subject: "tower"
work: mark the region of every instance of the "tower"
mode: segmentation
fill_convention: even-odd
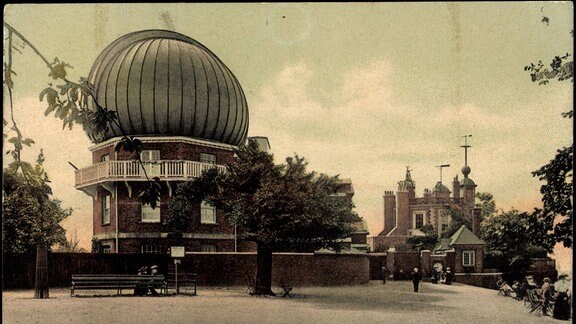
[[[476,185],[472,179],[468,177],[472,169],[468,165],[467,161],[468,154],[468,150],[471,146],[468,143],[468,138],[473,135],[465,135],[465,145],[461,146],[464,150],[465,154],[465,164],[461,171],[464,177],[460,182],[460,186],[462,193],[462,201],[465,206],[467,211],[471,211],[475,204],[475,191]]]
[[[168,30],[144,30],[125,35],[108,45],[97,58],[87,79],[94,87],[94,100],[92,108],[102,107],[117,113],[117,122],[103,134],[87,133],[95,144],[91,148],[93,165],[76,170],[76,188],[93,197],[93,235],[103,252],[165,253],[171,245],[185,246],[187,251],[234,251],[236,238],[233,226],[226,221],[224,213],[203,202],[190,207],[191,222],[187,228],[175,233],[162,222],[168,214],[168,204],[178,184],[201,174],[204,169],[215,168],[224,169],[224,165],[233,159],[234,150],[246,141],[248,126],[248,106],[240,83],[224,63],[211,51],[190,37]],[[156,208],[140,203],[138,194],[152,177],[159,177],[162,186],[160,200]],[[143,144],[140,165],[132,154],[115,150],[116,145],[125,136],[136,136]]]

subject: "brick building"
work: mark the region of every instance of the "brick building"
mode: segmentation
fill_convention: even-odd
[[[161,222],[168,214],[169,202],[178,184],[198,176],[207,168],[222,168],[234,158],[234,149],[246,142],[249,122],[247,103],[239,81],[217,56],[197,41],[179,33],[163,30],[144,30],[122,36],[105,48],[95,61],[88,78],[94,89],[95,104],[117,113],[119,126],[113,125],[103,134],[88,133],[95,145],[91,146],[92,165],[75,171],[75,187],[93,198],[93,237],[99,251],[107,253],[166,253],[171,246],[184,246],[187,252],[212,252],[255,251],[255,244],[238,240],[239,234],[223,212],[203,202],[193,206],[190,212],[192,221],[183,232],[173,233]],[[151,178],[159,178],[162,186],[160,200],[156,208],[141,203],[138,195]],[[114,148],[126,136],[136,136],[142,143],[141,166],[132,154]],[[354,194],[351,181],[347,179],[340,182],[338,194],[350,200]],[[252,137],[263,151],[270,151],[270,145],[265,136]],[[365,245],[367,230],[354,236],[353,244]]]
[[[422,197],[416,197],[416,185],[408,168],[407,168],[404,180],[398,182],[397,192],[385,191],[383,198],[384,216],[384,229],[376,236],[370,238],[370,244],[373,251],[384,250],[399,244],[404,244],[408,238],[426,235],[421,229],[430,224],[439,237],[452,221],[451,212],[457,212],[470,220],[472,224],[472,232],[479,237],[479,229],[480,209],[475,206],[476,185],[469,175],[472,169],[466,164],[462,169],[463,179],[459,180],[457,175],[452,180],[452,191],[439,180],[432,190],[424,189]],[[465,148],[470,147],[465,144]]]
[[[226,221],[223,212],[203,203],[193,207],[191,225],[182,233],[170,233],[161,223],[168,211],[168,203],[178,183],[200,175],[203,170],[214,167],[221,168],[233,158],[235,148],[246,141],[248,128],[248,108],[244,93],[237,79],[218,57],[203,45],[184,35],[164,30],[145,30],[122,36],[105,48],[95,61],[88,78],[93,85],[96,104],[117,113],[120,128],[113,124],[105,134],[88,134],[95,144],[91,147],[92,165],[76,171],[75,187],[93,197],[93,235],[103,252],[165,253],[171,245],[185,246],[187,251],[239,251],[250,248],[236,241],[235,228]],[[141,204],[138,195],[152,177],[159,177],[162,186],[161,197],[157,208]],[[124,135],[136,136],[144,143],[141,158],[143,166],[136,162],[133,155],[114,149]],[[263,144],[268,142],[260,136],[257,141]]]

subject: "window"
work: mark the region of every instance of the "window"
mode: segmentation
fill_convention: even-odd
[[[415,228],[420,229],[423,227],[424,223],[424,215],[422,214],[416,214],[415,221]]]
[[[108,195],[104,195],[103,197],[102,195],[101,208],[101,221],[102,225],[105,225],[110,224],[110,196]]]
[[[442,230],[441,228],[442,232],[443,232],[447,230],[449,225],[447,224],[442,224]]]
[[[160,151],[158,150],[143,150],[141,153],[141,160],[144,162],[156,161],[160,160]]]
[[[205,202],[201,202],[201,223],[204,224],[216,224],[216,208]]]
[[[160,160],[160,150],[143,150],[140,157],[143,164],[146,172],[148,176],[160,176],[160,164],[155,163]]]
[[[111,253],[111,245],[109,244],[103,244],[102,247],[102,253]]]
[[[216,246],[212,245],[201,245],[201,252],[216,252]]]
[[[101,162],[105,162],[110,160],[109,157],[110,157],[109,154],[105,154],[101,156],[100,160]]]
[[[466,267],[470,267],[475,265],[475,251],[473,250],[462,251],[462,265]]]
[[[142,245],[141,248],[141,253],[144,254],[159,254],[163,253],[163,246],[159,245],[155,245],[150,244],[146,245]]]
[[[212,154],[200,153],[200,162],[204,163],[215,164],[216,164],[216,156]]]
[[[160,203],[158,200],[156,207],[154,208],[151,207],[150,204],[141,204],[141,221],[144,222],[149,223],[153,223],[160,222]]]

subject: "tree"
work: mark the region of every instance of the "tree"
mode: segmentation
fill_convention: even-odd
[[[555,242],[562,242],[565,247],[572,248],[573,238],[573,211],[572,207],[573,191],[573,145],[558,150],[555,158],[538,170],[533,172],[533,176],[537,176],[540,180],[546,182],[541,187],[540,191],[542,195],[543,209],[536,209],[533,216],[547,223],[553,223],[557,219],[557,223],[553,225],[553,231],[550,235]]]
[[[9,24],[4,21],[5,35],[4,43],[6,47],[5,54],[3,86],[8,95],[8,101],[11,114],[11,123],[3,120],[4,129],[11,124],[9,130],[16,134],[7,140],[15,147],[8,151],[14,161],[10,164],[14,172],[21,171],[26,180],[32,176],[28,174],[31,168],[30,164],[21,159],[21,152],[24,146],[30,146],[35,142],[31,139],[24,137],[14,118],[14,113],[12,95],[14,85],[13,76],[17,74],[13,69],[13,53],[22,51],[13,45],[16,38],[30,47],[34,52],[46,65],[49,71],[48,76],[52,80],[47,87],[40,92],[39,97],[40,102],[45,100],[48,105],[44,113],[47,116],[52,114],[61,120],[64,128],[72,128],[74,124],[80,124],[94,144],[105,140],[105,135],[109,130],[111,125],[115,125],[123,135],[121,140],[117,144],[114,151],[118,152],[122,150],[133,153],[134,159],[144,166],[139,156],[143,148],[142,143],[138,138],[126,134],[119,123],[116,111],[109,110],[105,107],[100,106],[94,97],[94,86],[83,76],[77,83],[68,79],[67,70],[73,67],[69,64],[56,58],[51,62],[25,37]],[[143,166],[144,176],[148,179],[148,184],[138,195],[142,203],[149,204],[154,209],[160,196],[160,178],[149,178]],[[5,132],[4,137],[8,136]]]
[[[549,234],[554,241],[562,244],[568,248],[572,248],[573,236],[573,213],[572,209],[573,185],[572,179],[573,173],[573,144],[557,150],[556,156],[547,164],[532,173],[532,175],[545,183],[540,190],[544,209],[535,211],[534,217],[541,220],[547,224],[552,223],[554,230]],[[568,52],[564,55],[555,56],[547,68],[540,60],[537,64],[532,63],[523,70],[530,72],[532,82],[538,82],[539,86],[549,84],[549,80],[556,79],[559,81],[568,81],[573,82],[573,58]],[[573,119],[573,109],[562,114],[562,116],[569,119]],[[548,26],[550,22],[548,17],[544,17],[546,22]],[[570,32],[573,38],[573,30]]]
[[[481,202],[476,203],[476,207],[481,208],[480,218],[479,222],[482,222],[482,220],[489,218],[496,214],[497,210],[493,195],[487,192],[476,192],[476,198]]]
[[[451,207],[448,211],[451,217],[451,222],[447,229],[442,232],[441,235],[442,238],[449,238],[463,225],[469,228],[472,228],[472,224],[470,220],[466,218],[462,212]]]
[[[71,215],[72,209],[63,209],[60,201],[51,197],[52,192],[48,185],[49,179],[42,166],[43,156],[41,153],[36,164],[27,174],[13,172],[9,167],[3,170],[3,215],[2,240],[4,253],[35,253],[37,244],[41,244],[49,247],[54,244],[66,244],[65,231],[59,223],[66,218]]]
[[[484,219],[481,224],[481,237],[486,243],[485,249],[491,253],[501,255],[508,265],[516,258],[542,257],[553,250],[553,243],[547,233],[552,228],[551,224],[537,218],[535,213],[521,212],[514,210],[510,211],[496,214],[491,217]]]
[[[259,150],[256,142],[251,141],[238,149],[234,161],[229,164],[226,172],[220,172],[215,169],[211,169],[198,178],[180,185],[171,204],[171,215],[168,223],[187,226],[181,219],[190,217],[190,213],[184,211],[182,198],[187,200],[188,204],[197,203],[204,200],[225,212],[229,221],[236,226],[244,239],[257,244],[257,266],[255,294],[274,295],[271,290],[272,272],[272,253],[276,251],[311,251],[324,247],[339,250],[341,239],[349,236],[353,231],[353,223],[361,220],[353,210],[354,205],[350,199],[336,195],[338,177],[325,175],[307,171],[307,162],[298,156],[286,158],[286,163],[277,165],[273,161],[273,156]]]
[[[420,247],[421,249],[425,249],[432,250],[438,242],[438,235],[434,227],[430,224],[426,224],[421,229],[425,234],[425,236],[412,236],[407,239],[405,243]]]

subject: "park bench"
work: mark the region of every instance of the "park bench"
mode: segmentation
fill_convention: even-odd
[[[197,295],[198,273],[189,273],[183,272],[185,273],[178,273],[178,277],[177,282],[175,276],[171,279],[169,274],[168,279],[168,288],[175,289],[178,294],[182,291],[186,291],[191,290],[193,295]],[[176,286],[177,283],[177,288]]]
[[[73,274],[71,282],[71,296],[74,296],[75,290],[116,290],[117,294],[121,294],[123,289],[135,289],[137,284],[144,284],[150,288],[159,289],[161,293],[167,294],[167,284],[164,275],[137,275],[115,274]]]

